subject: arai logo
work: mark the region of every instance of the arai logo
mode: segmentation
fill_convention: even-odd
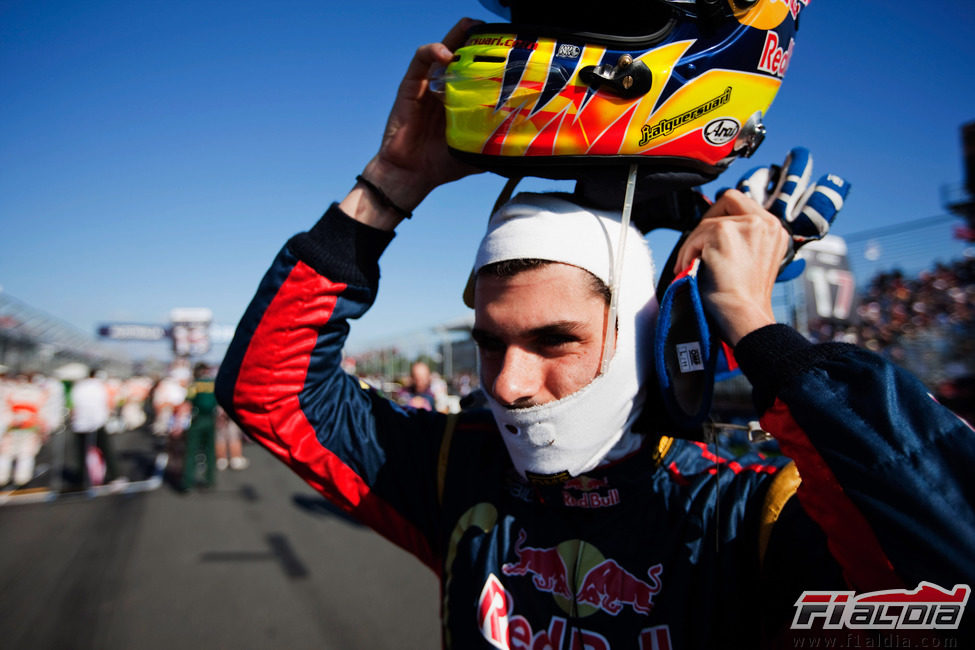
[[[737,135],[740,129],[739,123],[735,120],[731,118],[720,118],[712,121],[705,127],[703,131],[705,139],[712,145],[718,146],[723,145],[733,140]]]

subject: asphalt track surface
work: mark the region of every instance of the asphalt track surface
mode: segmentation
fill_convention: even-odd
[[[235,648],[340,649],[418,649],[439,647],[439,587],[433,573],[408,554],[339,513],[276,460],[252,444],[244,449],[252,465],[243,471],[219,471],[216,488],[180,494],[165,479],[162,450],[152,435],[139,431],[115,435],[123,472],[133,480],[121,491],[64,491],[61,473],[43,468],[57,466],[58,437],[49,442],[39,459],[40,476],[23,491],[0,493],[0,644],[1,648],[130,650]]]

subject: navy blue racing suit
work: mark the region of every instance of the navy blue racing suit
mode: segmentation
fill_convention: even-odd
[[[217,398],[243,429],[334,503],[417,557],[440,577],[443,644],[447,648],[609,649],[754,648],[778,638],[794,619],[796,598],[805,590],[850,589],[860,592],[915,588],[922,580],[946,588],[975,581],[975,482],[964,478],[975,457],[972,428],[934,401],[913,377],[866,351],[846,344],[812,345],[792,329],[778,324],[751,333],[736,346],[736,357],[754,387],[763,427],[774,434],[787,457],[735,456],[716,446],[672,438],[648,428],[640,452],[559,484],[527,484],[514,471],[489,410],[448,415],[397,406],[342,370],[340,363],[349,320],[361,316],[374,301],[379,281],[378,258],[394,235],[355,222],[333,205],[311,230],[293,237],[277,256],[242,319],[218,376]]]

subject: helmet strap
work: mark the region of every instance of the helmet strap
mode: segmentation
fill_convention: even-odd
[[[489,218],[511,199],[512,196],[515,189],[523,177],[519,176],[508,178],[492,208]]]
[[[616,256],[612,274],[610,292],[611,297],[604,339],[604,347],[601,364],[600,374],[604,374],[607,370],[615,347],[616,325],[623,257],[625,250],[626,239],[630,224],[637,176],[638,164],[630,164],[628,175],[622,211],[621,226]]]

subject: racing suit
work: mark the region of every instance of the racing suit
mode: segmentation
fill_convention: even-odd
[[[352,318],[360,317],[374,301],[379,279],[378,257],[394,236],[353,221],[333,205],[312,229],[291,239],[277,256],[240,323],[217,379],[217,398],[242,428],[330,500],[414,555],[439,575],[442,589],[441,619],[445,648],[627,648],[640,649],[756,647],[788,625],[802,590],[852,588],[861,591],[915,587],[922,579],[947,588],[975,578],[974,482],[962,478],[973,457],[973,433],[966,424],[934,401],[914,378],[867,352],[846,344],[812,345],[790,328],[775,324],[748,335],[736,346],[737,359],[754,386],[764,428],[774,434],[788,457],[730,456],[723,448],[655,434],[652,413],[647,413],[646,442],[638,453],[560,484],[527,484],[514,471],[489,410],[449,415],[397,406],[340,369],[341,351]]]

